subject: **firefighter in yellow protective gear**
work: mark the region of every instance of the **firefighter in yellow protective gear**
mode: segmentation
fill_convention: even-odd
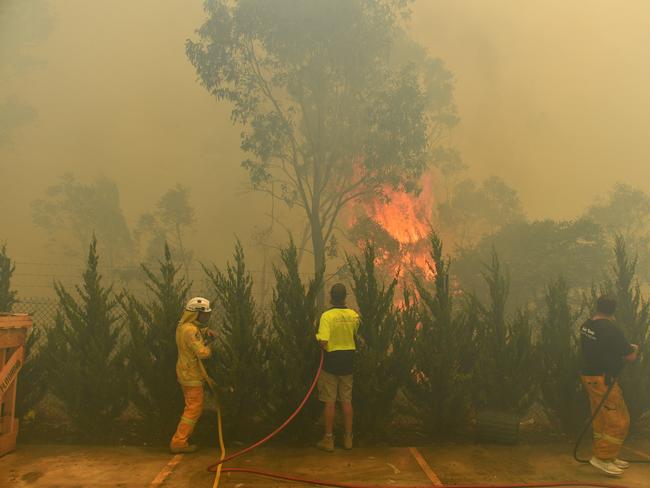
[[[582,325],[580,332],[582,355],[581,381],[588,394],[593,414],[609,391],[608,396],[593,422],[593,455],[589,462],[593,466],[609,475],[618,476],[622,475],[624,470],[629,467],[629,463],[618,457],[622,446],[627,436],[630,422],[629,413],[620,387],[617,380],[625,362],[634,362],[638,355],[638,346],[627,341],[622,331],[615,323],[616,299],[603,295],[597,301],[597,313]]]
[[[210,303],[206,298],[196,297],[189,301],[176,330],[176,342],[178,350],[178,357],[176,367],[177,379],[183,390],[185,407],[176,431],[170,443],[170,449],[172,453],[189,453],[197,450],[197,445],[190,445],[188,441],[203,411],[204,395],[203,382],[211,382],[201,361],[211,356],[211,349],[205,344],[204,335],[215,335],[204,325],[208,323],[211,311]]]

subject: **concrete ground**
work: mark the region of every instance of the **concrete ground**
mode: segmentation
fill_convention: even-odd
[[[265,447],[230,463],[229,467],[258,467],[267,470],[332,481],[391,486],[409,485],[434,486],[443,484],[480,483],[517,483],[545,481],[595,481],[614,483],[631,488],[650,488],[650,465],[634,465],[620,481],[602,476],[589,466],[575,464],[571,456],[571,446],[565,443],[546,443],[511,447],[473,444],[449,444],[418,447],[359,448],[349,452],[340,450],[330,454],[311,449],[296,449]],[[0,459],[0,487],[58,487],[67,488],[104,487],[127,488],[135,487],[212,488],[213,476],[204,469],[217,458],[216,450],[206,449],[191,455],[173,456],[161,449],[132,447],[67,446],[55,445],[26,445]],[[305,486],[237,474],[223,476],[220,486],[224,488],[260,488]],[[627,452],[629,456],[650,458],[650,440],[634,443],[635,454]]]

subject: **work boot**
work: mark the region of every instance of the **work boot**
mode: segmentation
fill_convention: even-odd
[[[189,453],[193,453],[197,451],[199,446],[191,444],[190,445],[182,446],[170,446],[170,452],[173,454]]]
[[[351,433],[345,433],[344,436],[344,449],[349,450],[353,449],[353,434]]]
[[[614,462],[609,461],[600,459],[596,457],[592,457],[589,462],[593,466],[611,476],[620,476],[623,474],[623,470],[617,466]]]
[[[322,440],[318,442],[316,446],[317,448],[327,452],[333,452],[334,450],[334,438],[332,434],[326,434],[322,439]]]
[[[627,469],[630,467],[630,463],[629,462],[616,458],[613,462],[618,468],[623,469]]]

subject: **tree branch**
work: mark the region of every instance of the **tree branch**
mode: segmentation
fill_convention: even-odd
[[[309,222],[307,222],[304,227],[303,232],[301,239],[301,246],[299,250],[298,259],[298,263],[300,263],[302,259],[303,251],[306,250],[307,241],[310,239],[311,235],[311,227]],[[313,252],[309,252],[312,254],[313,256]]]
[[[298,145],[288,120],[281,108],[262,72],[259,62],[255,53],[255,48],[252,40],[250,40],[248,51],[248,55],[252,63],[253,71],[257,78],[260,87],[263,93],[273,106],[277,114],[282,120],[291,144],[292,154],[292,164],[298,185],[297,186],[304,205],[303,207],[310,217],[314,209],[309,206],[310,201],[304,187],[303,179],[300,173],[300,167],[298,161]]]
[[[287,199],[282,197],[275,194],[275,191],[265,187],[260,186],[256,188],[250,188],[243,191],[246,192],[259,192],[264,193],[270,195],[274,199],[282,202],[286,205],[288,205]],[[301,208],[304,208],[303,203],[298,200],[292,200],[290,205],[295,205]],[[274,180],[274,183],[283,182],[280,180]]]

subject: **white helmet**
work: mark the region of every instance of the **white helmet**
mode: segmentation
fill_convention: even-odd
[[[207,299],[200,297],[194,297],[188,301],[186,306],[186,310],[192,312],[211,312],[210,303]]]

